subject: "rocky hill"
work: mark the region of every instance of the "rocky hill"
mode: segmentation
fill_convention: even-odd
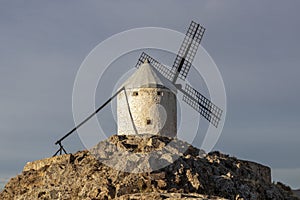
[[[180,140],[157,136],[142,137],[132,136],[114,136],[101,142],[90,151],[81,151],[74,154],[63,155],[27,163],[22,173],[9,181],[0,195],[0,199],[96,199],[118,199],[122,200],[133,199],[226,199],[241,200],[284,199],[289,200],[298,199],[293,194],[290,188],[280,183],[275,184],[271,182],[270,168],[253,162],[245,161],[216,152],[206,153]]]
[[[296,190],[293,191],[296,196],[300,198],[300,189]]]

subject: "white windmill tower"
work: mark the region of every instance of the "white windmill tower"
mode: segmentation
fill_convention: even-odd
[[[176,136],[177,130],[177,115],[176,94],[177,90],[174,85],[151,65],[147,59],[144,62],[134,74],[125,81],[121,87],[125,89],[117,95],[117,101],[118,134],[119,135],[129,135],[142,134],[161,135],[171,137]]]
[[[172,68],[168,68],[161,64],[146,53],[142,53],[136,66],[138,69],[123,85],[116,93],[94,112],[54,144],[59,145],[59,149],[55,154],[66,152],[62,145],[62,141],[66,138],[95,115],[110,102],[113,98],[118,97],[117,103],[118,127],[118,135],[144,134],[161,135],[172,137],[176,136],[177,128],[176,93],[178,91],[183,94],[183,101],[185,102],[198,112],[213,125],[217,128],[222,115],[222,110],[199,92],[187,83],[183,89],[182,84],[177,84],[178,78],[185,80],[192,65],[192,63],[204,34],[205,28],[192,21],[173,64]]]

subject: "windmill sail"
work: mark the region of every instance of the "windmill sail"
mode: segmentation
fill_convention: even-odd
[[[147,54],[143,52],[140,56],[136,65],[136,68],[139,68],[140,65],[143,64],[146,59],[165,77],[169,80],[171,81],[173,80],[173,76],[174,76],[173,72],[153,58]]]
[[[214,104],[212,102],[191,86],[187,84],[186,85],[184,90],[176,85],[177,89],[183,93],[183,101],[185,102],[202,115],[202,116],[216,127],[218,127],[219,122],[221,118],[222,112],[222,110]],[[164,76],[171,81],[173,80],[175,74],[163,65],[153,58],[147,54],[143,52],[140,57],[136,65],[136,68],[140,68],[139,67],[146,59]]]
[[[170,69],[160,63],[154,59],[150,56],[143,52],[140,57],[136,65],[137,68],[147,59],[158,71],[175,85],[177,89],[183,93],[183,101],[185,102],[198,112],[207,120],[217,128],[223,111],[217,106],[195,89],[191,86],[187,84],[184,89],[179,84],[175,84],[178,77],[183,80],[185,80],[190,69],[192,65],[192,63],[204,34],[205,28],[201,26],[197,22],[192,21],[177,55],[172,68]]]
[[[206,119],[216,127],[218,126],[223,111],[217,106],[195,89],[189,85],[187,83],[184,90],[183,102],[184,101],[185,102],[193,108],[198,112]]]
[[[184,39],[177,55],[172,68],[172,72],[175,74],[172,80],[174,84],[179,76],[182,80],[185,80],[188,73],[192,64],[191,64],[194,58],[205,31],[205,28],[201,26],[193,21],[191,23]]]

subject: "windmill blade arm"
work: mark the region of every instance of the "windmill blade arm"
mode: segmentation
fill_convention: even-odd
[[[221,118],[222,114],[223,111],[217,106],[195,89],[189,85],[187,84],[186,83],[185,89],[182,91],[184,95],[183,97],[183,101],[185,102],[198,112],[207,120],[216,127],[218,127],[219,122]]]
[[[120,89],[104,103],[96,110],[80,123],[67,133],[61,138],[57,141],[56,140],[55,145],[60,144],[61,146],[61,142],[70,135],[84,124],[89,120],[101,110],[117,96],[120,92],[124,90],[124,87],[123,87]]]
[[[197,23],[193,21],[192,21],[187,32],[185,37],[181,45],[173,65],[172,70],[175,75],[173,79],[174,84],[179,76],[182,80],[185,80],[188,73],[190,69],[192,63],[204,34],[205,30],[205,28],[201,26]]]
[[[136,68],[139,68],[140,65],[144,63],[146,59],[155,67],[157,71],[158,71],[165,77],[169,80],[171,81],[173,79],[174,73],[165,66],[164,65],[160,63],[149,55],[143,52],[140,56],[136,65]]]
[[[172,68],[172,72],[175,74],[173,79],[173,83],[175,83],[178,77],[183,80],[185,80],[190,69],[192,65],[193,64],[184,57],[184,55],[181,55],[177,54]],[[176,66],[178,67],[175,67]]]

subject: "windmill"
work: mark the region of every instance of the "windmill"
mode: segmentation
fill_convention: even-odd
[[[177,83],[179,79],[185,81],[191,67],[198,48],[205,32],[205,28],[196,22],[192,21],[176,56],[175,60],[171,69],[166,67],[149,55],[143,52],[140,56],[136,65],[139,71],[142,66],[147,71],[152,71],[148,74],[152,74],[154,81],[159,82],[163,79],[167,79],[169,81],[161,81],[174,88],[183,94],[183,101],[185,102],[195,110],[214,126],[217,128],[222,116],[222,110],[203,95],[187,83],[185,83],[185,87],[183,89],[182,85]],[[125,94],[124,98],[128,105],[128,97],[126,91],[126,85],[123,85],[118,91],[94,112],[55,143],[55,144],[60,146],[58,150],[54,155],[54,156],[58,154],[67,153],[62,144],[62,141],[83,125],[116,97],[121,97],[121,91]],[[128,118],[130,118],[135,132],[138,133],[137,128],[133,125],[137,120],[134,119],[130,110],[130,106],[128,106]],[[146,119],[146,125],[151,125],[151,120]],[[162,86],[162,84],[158,84],[153,88],[158,88]],[[132,95],[137,96],[137,92],[133,92]],[[169,122],[169,124],[174,124],[174,120]],[[160,95],[159,91],[154,90]],[[150,66],[153,66],[154,71]],[[173,97],[169,99],[173,100]],[[176,121],[175,126],[176,128]]]

